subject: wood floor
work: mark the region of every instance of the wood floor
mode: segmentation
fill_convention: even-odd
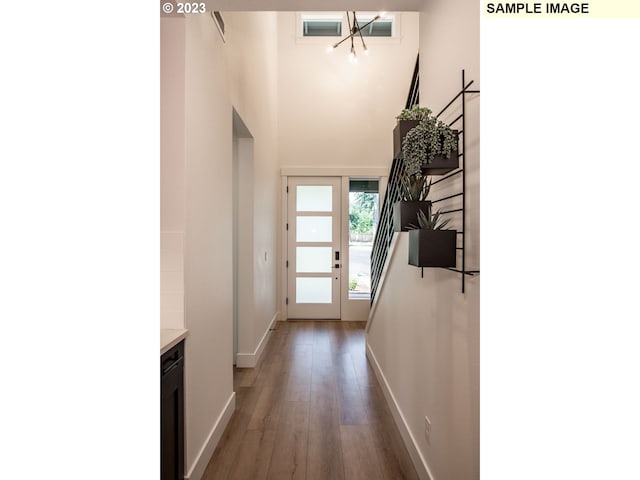
[[[364,322],[289,321],[277,323],[260,363],[255,369],[234,369],[234,386],[236,393],[236,409],[204,473],[203,480],[234,479],[258,480],[263,479],[373,480],[418,479],[417,475],[396,426],[377,380],[365,357]]]

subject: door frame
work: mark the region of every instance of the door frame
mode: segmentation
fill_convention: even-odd
[[[340,252],[342,244],[342,178],[338,176],[310,176],[294,177],[287,177],[287,243],[288,249],[285,261],[287,280],[287,295],[288,299],[287,312],[288,316],[299,319],[316,319],[339,320],[341,316],[341,290],[343,285],[342,274],[342,256],[338,260],[334,260],[334,252]],[[298,197],[297,187],[321,185],[331,186],[332,198],[331,211],[322,212],[304,211],[298,211],[296,205]],[[298,278],[306,277],[331,279],[331,303],[296,303],[297,291],[296,283]],[[300,273],[297,268],[297,247],[315,247],[326,248],[331,244],[331,253],[328,262],[332,268],[328,271]],[[297,227],[300,217],[317,217],[330,218],[332,225],[331,241],[310,242],[300,242],[297,236]],[[292,313],[294,305],[297,313]]]
[[[341,268],[348,268],[349,257],[348,246],[348,211],[349,207],[348,196],[349,191],[348,184],[350,179],[365,178],[379,178],[379,203],[383,204],[388,178],[389,169],[384,167],[281,167],[281,197],[280,224],[281,240],[279,270],[280,279],[279,288],[280,320],[288,320],[288,308],[286,301],[288,290],[288,274],[286,266],[288,247],[288,242],[286,226],[288,222],[287,186],[289,177],[342,177],[341,208],[342,215],[341,252]],[[347,287],[348,277],[342,269],[340,283],[341,298],[340,307],[340,320],[347,321],[366,321],[369,315],[370,299],[349,299]]]

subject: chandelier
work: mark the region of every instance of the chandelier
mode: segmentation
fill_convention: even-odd
[[[365,56],[369,53],[361,31],[375,21],[381,18],[382,14],[376,15],[373,19],[362,25],[358,22],[355,11],[352,12],[353,19],[351,18],[347,10],[347,19],[350,33],[344,38],[329,48],[329,52],[334,50],[340,45],[350,39],[350,50],[349,57],[350,61],[356,63],[358,60],[355,47],[354,38],[359,37],[362,45]]]

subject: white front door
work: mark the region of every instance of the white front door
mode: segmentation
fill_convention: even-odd
[[[341,276],[340,245],[341,177],[288,177],[287,270],[287,286],[288,317],[303,319],[340,319],[340,288]]]

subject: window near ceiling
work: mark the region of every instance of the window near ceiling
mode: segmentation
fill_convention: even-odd
[[[362,27],[369,22],[376,16],[373,15],[357,15],[358,24],[361,26],[361,32],[364,37],[393,37],[393,17],[389,16],[385,16],[371,23],[362,29]]]
[[[345,13],[305,13],[300,15],[301,25],[301,36],[306,37],[340,37],[344,35],[348,35],[350,32]],[[393,37],[395,33],[395,16],[392,14],[383,14],[383,17],[375,21],[371,22],[377,14],[370,12],[356,12],[358,23],[362,28],[361,32],[363,37]],[[350,18],[352,18],[352,13],[350,12]],[[370,22],[366,27],[363,26]]]
[[[338,14],[304,14],[302,17],[302,34],[304,37],[327,36],[331,36],[338,37],[342,35],[342,28],[343,16]]]

